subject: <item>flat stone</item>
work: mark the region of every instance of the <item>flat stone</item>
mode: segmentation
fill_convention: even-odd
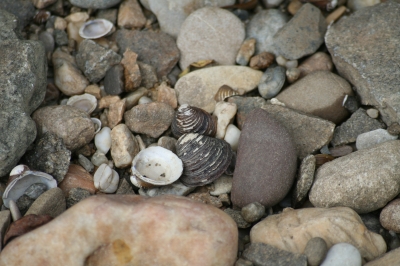
[[[36,199],[33,203],[28,210],[25,215],[33,214],[40,215],[49,215],[54,218],[63,213],[66,209],[66,200],[63,192],[60,188],[56,187],[45,192]]]
[[[268,244],[262,243],[252,243],[243,253],[243,257],[258,266],[267,266],[271,265],[288,266],[307,266],[307,259],[305,255],[297,254],[283,250]]]
[[[316,168],[316,160],[315,156],[311,154],[311,155],[306,156],[302,161],[300,167],[299,173],[298,174],[298,178],[295,189],[294,188],[292,199],[292,204],[294,208],[306,198],[314,180],[314,175]]]
[[[104,89],[107,94],[112,95],[118,95],[124,92],[124,68],[121,64],[117,64],[113,66],[106,72],[104,79]]]
[[[361,255],[358,249],[352,245],[347,243],[338,243],[331,247],[326,255],[326,257],[322,263],[321,266],[341,266],[347,264],[349,265],[360,266],[362,265],[362,260]]]
[[[89,9],[89,8],[94,9],[106,9],[114,6],[120,3],[122,1],[120,0],[70,0],[71,4],[78,7]]]
[[[381,224],[385,229],[393,231],[397,233],[400,233],[400,218],[399,220],[400,214],[399,216],[400,210],[400,199],[396,199],[394,200],[384,207],[380,214],[380,219],[379,219]]]
[[[205,7],[195,11],[188,16],[182,25],[177,40],[177,45],[180,51],[180,65],[181,69],[186,69],[191,63],[211,59],[220,65],[235,65],[236,56],[245,37],[245,29],[243,24],[235,15],[228,11],[217,7]]]
[[[360,213],[367,213],[383,207],[391,200],[400,193],[400,156],[399,152],[400,146],[400,141],[392,140],[378,145],[369,149],[360,150],[326,163],[319,168],[316,174],[314,183],[309,194],[309,199],[314,206],[327,208],[337,206],[344,206],[349,207]]]
[[[111,134],[111,155],[114,161],[114,165],[118,168],[124,168],[130,166],[134,158],[139,151],[139,145],[136,139],[131,132],[128,127],[124,124],[120,124],[112,129]]]
[[[396,140],[398,137],[397,135],[395,136],[388,133],[387,130],[383,129],[378,129],[371,131],[358,135],[356,141],[356,146],[358,150],[369,148],[381,143],[392,140]]]
[[[64,197],[68,197],[70,190],[74,189],[75,188],[81,188],[86,190],[93,194],[95,193],[96,189],[94,186],[94,181],[93,176],[82,167],[78,165],[74,164],[70,164],[69,170],[68,171],[63,181],[58,186],[64,193]]]
[[[305,254],[307,258],[307,262],[309,266],[319,266],[324,259],[328,250],[327,244],[324,239],[323,239],[319,237],[316,237],[312,238],[308,241],[304,251],[304,256]]]
[[[393,250],[376,259],[364,264],[364,266],[374,266],[391,265],[395,265],[399,263],[400,261],[400,248],[397,248]]]
[[[396,27],[400,22],[400,18],[398,15],[400,11],[400,3],[394,2],[389,2],[376,5],[374,7],[362,9],[343,19],[334,24],[327,32],[325,39],[327,48],[332,56],[332,59],[339,73],[351,83],[354,85],[363,105],[371,105],[378,109],[384,122],[389,125],[395,122],[400,122],[400,74],[397,63],[400,59],[400,34]],[[389,42],[386,48],[378,44],[382,42]]]

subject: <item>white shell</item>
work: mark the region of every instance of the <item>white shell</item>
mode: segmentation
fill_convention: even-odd
[[[132,163],[131,171],[132,171],[131,181],[133,184],[137,183],[135,179],[136,178],[146,183],[158,186],[170,184],[177,180],[181,176],[183,169],[183,164],[181,160],[172,152],[164,148],[157,146],[149,147],[138,153],[135,157]]]
[[[105,36],[110,33],[113,28],[113,24],[109,21],[105,19],[96,19],[87,22],[82,25],[79,30],[79,34],[82,38],[89,39],[96,39]]]
[[[100,119],[96,118],[91,118],[92,122],[94,123],[95,131],[94,133],[96,134],[101,130],[101,126],[102,124]]]
[[[37,171],[26,170],[16,176],[10,176],[10,181],[5,190],[3,194],[3,204],[8,208],[10,208],[9,204],[10,200],[17,201],[24,193],[26,189],[30,186],[35,183],[41,183],[46,185],[47,189],[49,189],[57,187],[57,183],[55,179],[49,174]]]
[[[97,99],[93,95],[85,93],[85,94],[80,95],[76,95],[69,98],[67,102],[67,105],[73,106],[81,110],[90,114],[96,109],[97,105]]]
[[[95,135],[95,139],[94,140],[97,150],[104,154],[107,154],[111,147],[111,130],[109,127],[105,127],[101,129],[100,132]]]
[[[11,171],[9,175],[10,176],[18,175],[25,171],[29,170],[29,167],[25,165],[21,164],[22,165],[18,165],[14,167]]]
[[[104,193],[113,193],[117,190],[119,181],[119,176],[117,172],[109,167],[107,164],[102,164],[96,171],[94,175],[94,186],[100,191]]]

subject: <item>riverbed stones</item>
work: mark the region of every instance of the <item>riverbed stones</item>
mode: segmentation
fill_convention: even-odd
[[[400,193],[400,164],[398,163],[400,159],[400,140],[393,140],[378,145],[369,149],[360,150],[326,163],[317,170],[314,183],[310,191],[309,198],[312,204],[317,207],[323,207],[327,208],[337,206],[344,206],[349,207],[360,213],[367,213],[383,207],[391,200]]]
[[[319,266],[325,257],[328,250],[327,244],[326,244],[325,240],[319,237],[316,237],[312,238],[308,241],[303,254],[307,256],[307,262],[309,266]]]
[[[233,180],[231,195],[231,199],[234,205],[241,207],[253,202],[258,202],[267,207],[271,207],[283,199],[287,194],[293,183],[297,165],[296,149],[290,135],[286,129],[266,111],[261,109],[257,109],[248,115],[242,131],[239,143],[236,165]]]
[[[332,56],[332,59],[339,73],[354,85],[357,92],[361,99],[361,103],[365,105],[371,105],[378,109],[384,122],[388,125],[400,121],[400,74],[397,63],[400,59],[399,46],[400,48],[400,34],[396,27],[400,22],[400,18],[398,15],[400,11],[400,3],[396,2],[387,2],[368,8],[364,8],[354,13],[350,16],[335,23],[327,32],[325,39],[327,47]],[[383,47],[378,44],[384,42],[389,43],[382,51]]]

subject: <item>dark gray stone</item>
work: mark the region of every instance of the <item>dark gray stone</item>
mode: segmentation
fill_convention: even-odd
[[[104,19],[109,20],[112,24],[116,25],[117,23],[118,9],[114,8],[109,9],[99,10],[97,13],[96,18],[100,19]]]
[[[35,7],[32,2],[32,0],[1,0],[0,3],[0,9],[4,9],[5,11],[9,12],[18,18],[18,27],[20,31],[22,29],[30,23],[35,15],[36,11]],[[0,14],[0,17],[4,15]]]
[[[317,237],[313,237],[308,241],[304,251],[304,255],[308,256],[307,257],[308,266],[319,266],[327,254],[328,248],[327,244],[323,238]]]
[[[89,191],[82,188],[72,188],[69,193],[66,201],[67,207],[68,209],[82,200],[91,196],[91,194]]]
[[[31,205],[32,205],[35,200],[26,195],[22,195],[16,202],[16,204],[21,214],[21,215],[25,215],[25,214],[28,210]]]
[[[59,46],[63,46],[68,45],[68,37],[67,33],[63,30],[55,29],[54,31],[54,35],[55,43]]]
[[[305,255],[295,254],[275,247],[267,244],[261,243],[252,243],[243,253],[243,257],[248,260],[252,262],[256,266],[307,266],[307,258]]]
[[[106,9],[114,6],[120,3],[122,1],[120,0],[69,0],[70,3],[78,7],[85,8],[90,9],[88,8],[95,9]]]
[[[158,81],[157,75],[155,67],[152,66],[143,62],[137,61],[137,63],[139,66],[140,71],[142,80],[141,82],[141,86],[146,88],[149,89],[153,88],[154,86]]]
[[[113,66],[112,66],[106,73],[104,80],[104,90],[105,90],[107,94],[114,95],[118,95],[124,92],[124,68],[122,64],[117,64]]]
[[[240,228],[247,228],[251,226],[251,223],[247,222],[243,217],[241,214],[241,211],[232,209],[231,208],[227,208],[223,211],[226,213],[235,221],[239,229]]]

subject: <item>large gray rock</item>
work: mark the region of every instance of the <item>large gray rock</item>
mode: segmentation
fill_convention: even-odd
[[[326,44],[331,55],[338,72],[355,86],[357,92],[361,99],[362,104],[375,106],[380,112],[384,121],[388,126],[395,122],[400,122],[400,73],[398,63],[400,60],[400,33],[398,25],[400,25],[400,3],[392,2],[389,2],[362,9],[350,16],[342,19],[333,25],[328,31],[325,38]],[[387,44],[382,47],[382,43]]]
[[[0,9],[0,114],[0,177],[6,175],[14,167],[25,152],[27,148],[34,140],[36,136],[36,130],[35,123],[31,120],[30,115],[41,103],[44,99],[46,88],[46,64],[45,51],[43,45],[39,42],[22,40],[18,38],[17,27],[18,23],[15,16],[5,11]]]
[[[35,7],[32,2],[31,0],[3,0],[1,1],[0,2],[0,9],[4,9],[6,11],[11,13],[17,17],[18,19],[18,28],[21,29],[28,25],[32,20],[35,15],[36,11]],[[1,14],[0,16],[2,16],[5,14]]]

